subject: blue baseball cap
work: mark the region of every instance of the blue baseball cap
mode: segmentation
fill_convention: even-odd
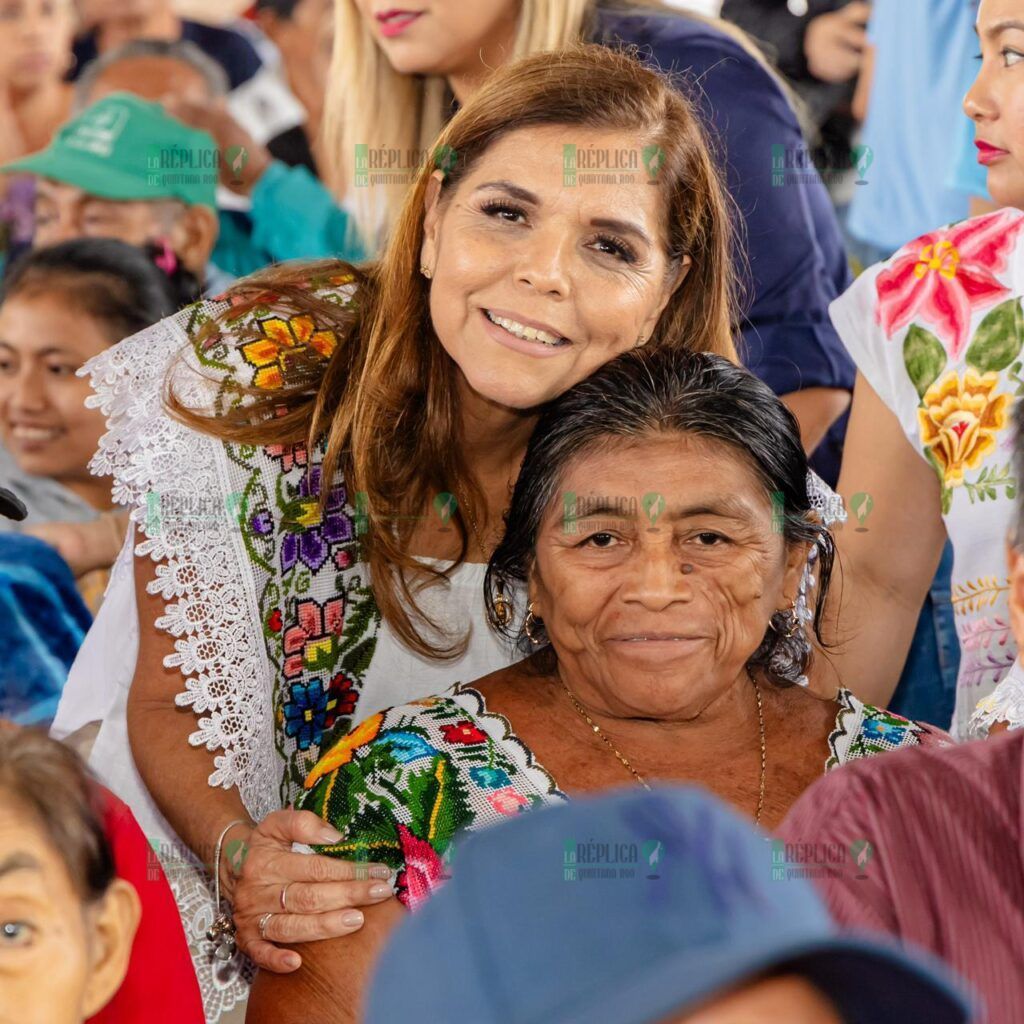
[[[828,997],[847,1024],[962,1024],[970,1020],[970,1004],[938,960],[908,952],[887,940],[839,932],[810,882],[802,878],[776,879],[773,841],[702,789],[675,787],[618,790],[535,811],[470,836],[454,851],[451,880],[399,927],[377,963],[367,1002],[366,1024],[414,1020],[448,1024],[653,1024],[770,972],[803,975]]]

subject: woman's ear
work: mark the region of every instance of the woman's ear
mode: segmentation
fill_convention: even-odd
[[[87,1019],[99,1012],[116,994],[126,975],[133,942],[141,916],[141,905],[137,892],[129,882],[117,877],[96,905],[88,908],[91,969],[86,988],[83,1006]]]
[[[790,607],[795,602],[810,552],[811,546],[809,542],[787,543],[786,562],[783,583],[783,595],[786,607]]]
[[[435,169],[428,182],[424,200],[423,241],[421,249],[420,260],[421,267],[434,268],[437,261],[438,240],[440,221],[440,207],[441,188],[444,178],[443,172]]]

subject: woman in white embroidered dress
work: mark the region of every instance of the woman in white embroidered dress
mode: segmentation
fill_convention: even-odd
[[[216,839],[236,818],[219,876],[230,901],[239,869],[254,880],[246,906],[234,906],[239,945],[263,967],[292,971],[300,957],[261,939],[257,921],[276,909],[275,939],[294,942],[351,931],[363,921],[355,907],[379,898],[348,864],[288,853],[290,841],[324,842],[323,823],[312,814],[277,810],[293,801],[322,747],[370,713],[447,687],[454,678],[477,678],[518,658],[486,627],[482,574],[539,408],[621,352],[642,345],[679,345],[732,357],[728,213],[715,169],[689,104],[662,78],[621,54],[583,46],[560,57],[538,56],[501,69],[452,120],[413,186],[393,240],[380,262],[357,269],[336,264],[278,269],[237,285],[226,302],[202,303],[120,345],[88,367],[110,426],[95,465],[115,478],[115,499],[133,506],[139,536],[126,541],[101,622],[86,641],[80,663],[105,664],[122,648],[131,662],[111,697],[73,679],[57,725],[63,733],[103,716],[91,763],[130,804],[157,845],[192,937],[209,1020],[245,997],[245,958],[217,966],[203,937],[214,915],[208,880]],[[617,151],[658,146],[664,160],[656,176],[566,188],[562,176],[564,145]],[[138,660],[130,659],[134,623],[138,622]]]
[[[838,489],[863,519],[860,529],[846,529],[836,535],[844,573],[842,623],[851,644],[834,652],[833,663],[843,681],[863,699],[884,707],[897,683],[921,603],[948,535],[954,544],[953,602],[962,654],[952,735],[960,739],[1000,721],[1024,726],[1024,681],[1009,624],[1008,586],[1004,550],[1017,486],[1011,467],[1010,405],[1024,390],[1024,321],[1021,304],[1024,287],[1024,37],[1022,0],[982,0],[976,20],[983,58],[978,77],[965,98],[964,110],[974,120],[980,160],[988,165],[988,190],[1006,209],[936,230],[907,244],[889,260],[865,272],[829,311],[859,369]]]

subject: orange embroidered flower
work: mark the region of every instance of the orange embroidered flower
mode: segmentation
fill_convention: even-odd
[[[336,743],[317,763],[311,770],[304,783],[304,789],[311,789],[319,779],[350,762],[356,749],[373,741],[377,736],[384,717],[384,713],[377,713],[364,721],[351,732]]]
[[[923,407],[917,411],[923,446],[932,452],[942,472],[944,485],[950,487],[963,484],[964,470],[977,468],[981,462],[996,446],[996,436],[1007,424],[1010,394],[994,394],[999,378],[996,372],[980,374],[975,369],[967,369],[962,380],[955,370],[951,370],[929,388],[923,399]]]
[[[290,318],[272,317],[259,322],[265,336],[243,344],[240,348],[243,358],[257,369],[253,384],[258,388],[273,389],[283,386],[287,356],[310,348],[325,359],[330,357],[338,341],[333,331],[316,328],[313,319],[307,315],[297,315]]]

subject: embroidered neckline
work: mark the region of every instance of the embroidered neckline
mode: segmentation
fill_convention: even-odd
[[[570,798],[558,786],[552,774],[538,761],[530,748],[515,734],[507,717],[500,713],[488,710],[484,696],[480,691],[468,684],[457,682],[442,696],[457,704],[478,720],[491,738],[498,742],[508,745],[516,765],[534,784],[539,791],[566,800]]]

